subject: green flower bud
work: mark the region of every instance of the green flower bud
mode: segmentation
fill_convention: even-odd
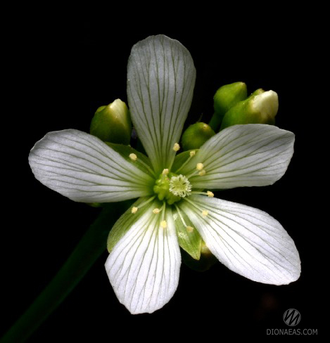
[[[275,125],[275,117],[277,113],[278,109],[278,97],[277,93],[271,90],[266,92],[261,89],[257,89],[249,98],[238,103],[227,112],[224,117],[221,126],[221,130],[225,128],[233,125],[255,123],[268,124]]]
[[[202,122],[198,122],[189,126],[185,131],[182,136],[181,144],[184,151],[185,150],[197,149],[199,148],[210,138],[215,134],[214,130],[207,124],[206,124]]]
[[[209,124],[214,130],[217,130],[226,112],[240,101],[247,99],[247,85],[243,82],[237,82],[229,84],[223,86],[218,89],[214,96],[214,110],[215,112]]]
[[[95,113],[90,126],[90,133],[104,141],[113,143],[126,144],[130,144],[131,134],[131,121],[128,108],[124,102],[118,99],[108,105],[99,107]]]

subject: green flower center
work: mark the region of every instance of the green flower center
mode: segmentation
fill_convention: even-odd
[[[154,187],[154,191],[157,195],[159,200],[163,201],[164,199],[170,205],[174,204],[174,203],[179,201],[183,198],[191,194],[192,187],[187,177],[183,175],[177,175],[173,173],[170,173],[165,169],[158,180],[156,182]]]

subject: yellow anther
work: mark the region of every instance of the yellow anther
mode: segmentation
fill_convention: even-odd
[[[132,207],[131,212],[133,214],[134,214],[138,211],[138,207]]]
[[[191,157],[195,156],[196,152],[197,151],[192,150],[191,152],[190,150],[190,157]]]
[[[206,210],[203,210],[202,213],[203,217],[205,217],[210,213]]]
[[[180,145],[177,143],[175,143],[173,147],[173,150],[176,152],[180,150]]]
[[[153,211],[154,214],[156,214],[160,213],[161,210],[159,208],[155,208]]]
[[[204,169],[202,170],[198,173],[200,176],[204,176],[206,173],[206,171]]]
[[[167,227],[167,223],[164,219],[162,222],[161,220],[160,226],[164,229],[168,228]]]
[[[186,229],[188,233],[192,233],[194,230],[194,228],[190,226],[187,226]]]
[[[137,155],[133,153],[132,152],[129,156],[130,159],[134,161],[136,161],[138,157],[137,156]]]
[[[169,169],[164,169],[162,173],[164,175],[168,175],[169,173]]]
[[[196,169],[200,171],[203,170],[204,166],[203,163],[197,163],[196,168]]]
[[[207,196],[210,197],[214,197],[214,193],[210,191],[207,191]]]

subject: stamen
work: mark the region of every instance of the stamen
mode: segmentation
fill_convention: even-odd
[[[198,174],[200,175],[198,176],[204,176],[206,173],[205,169],[201,170]]]
[[[162,211],[160,226],[161,227],[164,229],[168,228],[167,227],[167,223],[165,219],[166,215],[166,202],[163,202],[163,204],[161,208],[160,210],[159,208],[159,212],[157,211],[155,212],[157,213],[161,212]],[[154,209],[157,210],[158,210],[158,209]]]
[[[137,163],[141,165],[149,171],[152,176],[155,176],[155,174],[152,168],[146,163],[141,159],[138,159],[138,157],[135,153],[131,153],[130,155],[129,153],[129,157],[132,161],[136,162],[137,160]]]
[[[185,226],[188,233],[192,233],[194,230],[194,228],[186,224],[186,223],[178,206],[176,205],[175,205],[177,212],[184,226]]]
[[[194,228],[190,226],[187,226],[186,229],[188,233],[192,233],[194,230]]]
[[[156,207],[153,211],[154,214],[159,214],[161,211],[161,209],[157,208]]]
[[[195,156],[196,152],[197,151],[194,150],[190,151],[189,156],[186,160],[186,161],[180,166],[181,167],[174,172],[178,174],[180,170],[188,164],[188,163],[192,158],[193,157]]]
[[[200,171],[203,170],[204,166],[203,163],[197,163],[196,168],[196,169]]]
[[[134,161],[136,161],[138,158],[136,154],[132,153],[129,155],[129,158]]]
[[[141,204],[137,207],[133,206],[135,207],[132,207],[131,212],[133,214],[137,213],[138,210],[146,205],[155,199],[156,196],[154,196],[148,199],[148,200]]]
[[[191,194],[200,195],[207,195],[209,197],[214,197],[214,193],[210,191],[204,192],[195,191],[191,192]]]
[[[161,221],[160,226],[164,229],[168,228],[167,227],[167,223],[166,220],[162,220],[164,221]]]
[[[162,173],[162,175],[168,175],[169,173],[169,169],[164,169]]]
[[[176,152],[180,150],[180,145],[177,143],[175,143],[173,147],[173,150]]]
[[[184,198],[184,200],[188,202],[195,208],[200,211],[201,211],[201,213],[204,218],[209,215],[209,211],[207,210],[201,210],[201,208],[194,202],[187,198]]]
[[[176,205],[175,205],[177,212],[182,222],[185,227],[189,227],[188,226],[185,221],[178,206]]]
[[[209,212],[207,210],[203,210],[202,213],[203,218],[204,217],[208,216]]]

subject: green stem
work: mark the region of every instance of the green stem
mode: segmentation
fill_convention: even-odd
[[[0,343],[20,343],[25,341],[61,303],[81,280],[94,263],[101,255],[105,251],[108,233],[120,214],[127,208],[127,204],[110,204],[105,206],[99,216],[87,231],[65,263],[53,279],[37,298],[36,300],[0,340]]]
[[[218,114],[214,113],[208,125],[217,133],[219,129],[222,119]]]

